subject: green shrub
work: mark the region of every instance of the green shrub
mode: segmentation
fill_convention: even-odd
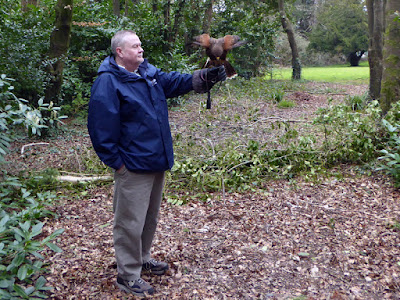
[[[317,151],[312,150],[311,146],[313,142],[311,139],[301,139],[300,143],[296,144],[292,144],[286,149],[279,150],[275,149],[267,149],[257,141],[250,140],[246,146],[238,144],[231,140],[224,145],[221,145],[210,151],[214,151],[215,155],[211,156],[207,155],[208,151],[204,153],[182,159],[179,155],[171,174],[171,181],[168,185],[168,189],[175,190],[183,190],[195,192],[184,195],[179,194],[179,198],[172,197],[171,203],[192,197],[197,197],[201,193],[203,199],[207,197],[207,192],[225,191],[230,192],[237,191],[241,192],[252,191],[262,188],[267,179],[278,178],[291,178],[297,174],[304,172],[316,173],[316,168],[314,165],[317,161],[321,161],[321,154]]]
[[[1,198],[0,203],[0,299],[15,299],[19,298],[28,299],[32,299],[47,298],[45,292],[52,288],[45,286],[46,280],[41,274],[45,273],[44,262],[44,258],[41,253],[46,247],[56,252],[60,252],[62,250],[52,242],[55,238],[63,232],[63,229],[59,229],[52,233],[46,236],[43,235],[43,230],[44,223],[40,220],[54,214],[46,208],[56,199],[56,195],[49,192],[36,192],[31,180],[31,188],[23,180],[3,174],[0,189]]]
[[[316,179],[318,174],[324,174],[334,166],[345,163],[365,165],[374,162],[379,155],[379,151],[385,147],[388,136],[380,125],[381,111],[377,101],[365,105],[364,109],[355,110],[350,104],[331,105],[318,111],[317,116],[312,124],[299,124],[295,122],[274,120],[269,129],[265,128],[267,123],[257,123],[261,120],[269,119],[262,115],[255,104],[267,100],[274,104],[273,98],[264,95],[271,95],[273,90],[282,90],[277,82],[262,82],[258,79],[252,80],[240,80],[230,83],[225,102],[220,101],[221,110],[214,110],[213,118],[223,120],[222,124],[228,125],[224,135],[228,134],[230,137],[210,136],[210,141],[195,139],[200,135],[205,137],[212,132],[212,124],[205,122],[194,123],[183,133],[175,136],[175,165],[169,177],[166,194],[171,203],[182,204],[193,198],[207,200],[209,193],[215,192],[252,191],[262,188],[268,179],[279,178],[291,179],[301,174],[310,179]],[[255,138],[259,132],[275,136],[272,141],[259,135],[259,140],[239,136],[227,131],[229,127],[243,129],[249,126]],[[235,101],[239,102],[240,110],[238,110]],[[241,94],[251,89],[252,93]]]
[[[271,98],[275,101],[274,102],[278,103],[282,101],[285,95],[285,92],[281,89],[272,89],[270,93]]]
[[[340,163],[365,163],[375,159],[385,138],[379,125],[381,116],[378,102],[374,101],[363,111],[354,111],[349,105],[339,105],[333,106],[319,110],[319,116],[315,119],[314,124],[322,126],[324,136],[322,148],[326,154],[327,164],[331,166]]]
[[[59,115],[60,107],[53,106],[53,103],[44,103],[42,98],[38,99],[37,107],[30,105],[26,99],[18,98],[13,94],[14,87],[10,84],[15,80],[8,78],[5,74],[1,74],[0,79],[0,150],[0,161],[6,152],[6,148],[11,137],[11,133],[7,131],[10,127],[22,127],[29,136],[41,136],[43,131],[52,128],[56,128],[58,123],[67,116]]]
[[[362,110],[366,107],[367,103],[367,94],[362,95],[349,96],[345,99],[345,103],[350,106],[353,111],[358,111]]]
[[[393,177],[396,187],[400,187],[400,122],[392,124],[387,121],[388,120],[383,119],[382,122],[383,127],[387,130],[389,136],[389,140],[385,149],[379,150],[382,155],[378,158],[381,162],[380,167],[376,170],[383,170],[387,173]]]
[[[26,99],[32,104],[36,104],[40,97],[44,92],[44,83],[46,79],[45,65],[43,60],[49,47],[49,43],[52,26],[48,25],[54,23],[54,11],[53,13],[54,2],[47,1],[41,6],[36,7],[32,6],[28,12],[21,12],[20,7],[21,1],[12,0],[8,1],[2,1],[2,6],[1,10],[7,13],[0,22],[0,38],[2,42],[2,47],[0,47],[0,74],[6,74],[15,80],[14,84],[15,88],[14,92],[17,97]]]
[[[61,251],[52,241],[64,230],[60,229],[44,238],[42,229],[44,224],[41,220],[53,214],[47,207],[56,199],[55,194],[44,190],[42,177],[31,177],[27,180],[15,177],[10,177],[5,174],[0,174],[0,299],[33,299],[46,298],[45,292],[50,288],[45,286],[46,280],[41,274],[45,272],[43,257],[40,253],[46,246],[56,252]],[[12,139],[12,131],[17,125],[21,125],[31,135],[40,135],[42,130],[60,120],[58,113],[59,108],[54,107],[50,104],[46,105],[39,101],[38,108],[32,108],[22,99],[18,99],[13,93],[12,79],[8,78],[3,73],[0,78],[0,164],[4,161],[4,157],[7,153]],[[41,111],[48,111],[49,117],[42,117]]]
[[[295,102],[290,100],[282,99],[284,100],[279,101],[277,105],[279,109],[280,108],[291,108],[295,106]]]

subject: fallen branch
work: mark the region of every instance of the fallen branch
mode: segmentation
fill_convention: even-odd
[[[88,176],[80,175],[82,176],[65,175],[61,175],[57,177],[57,180],[61,181],[72,182],[76,183],[81,182],[101,181],[108,181],[113,179],[112,176],[108,175],[98,176]]]
[[[284,119],[280,117],[268,117],[266,118],[260,118],[254,123],[256,123],[264,121],[278,122],[295,123],[311,123],[310,121],[304,120],[300,120]]]
[[[24,145],[21,148],[21,155],[23,155],[26,147],[28,147],[38,145],[49,145],[49,143],[45,142],[40,142],[36,143],[32,143]]]

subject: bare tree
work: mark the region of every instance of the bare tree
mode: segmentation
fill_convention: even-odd
[[[386,9],[386,29],[383,53],[383,67],[382,82],[380,104],[384,116],[387,113],[391,107],[392,104],[400,100],[400,19],[399,21],[400,4],[400,0],[387,0]]]
[[[292,75],[292,79],[298,80],[301,79],[301,66],[297,44],[295,38],[293,27],[290,21],[287,17],[284,6],[284,0],[278,0],[278,6],[281,20],[282,26],[288,37],[288,40],[291,48],[292,58],[292,68],[293,70]]]

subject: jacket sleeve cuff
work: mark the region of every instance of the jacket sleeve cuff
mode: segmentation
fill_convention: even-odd
[[[208,91],[206,87],[205,81],[201,78],[201,70],[197,70],[193,72],[192,82],[193,88],[193,90],[198,93],[204,93]]]

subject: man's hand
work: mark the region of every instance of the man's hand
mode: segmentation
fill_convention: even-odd
[[[212,84],[212,85],[219,81],[223,81],[226,80],[227,77],[226,72],[224,66],[218,66],[220,67],[216,67],[205,69],[201,69],[203,70],[201,71],[206,70],[205,79],[206,80],[208,84]]]
[[[125,167],[124,163],[117,171],[116,169],[116,173],[121,173]]]
[[[209,91],[217,82],[226,80],[227,77],[226,72],[224,66],[219,66],[217,67],[209,68],[198,70],[193,73],[193,77],[192,81],[194,90],[199,93],[204,93]]]

